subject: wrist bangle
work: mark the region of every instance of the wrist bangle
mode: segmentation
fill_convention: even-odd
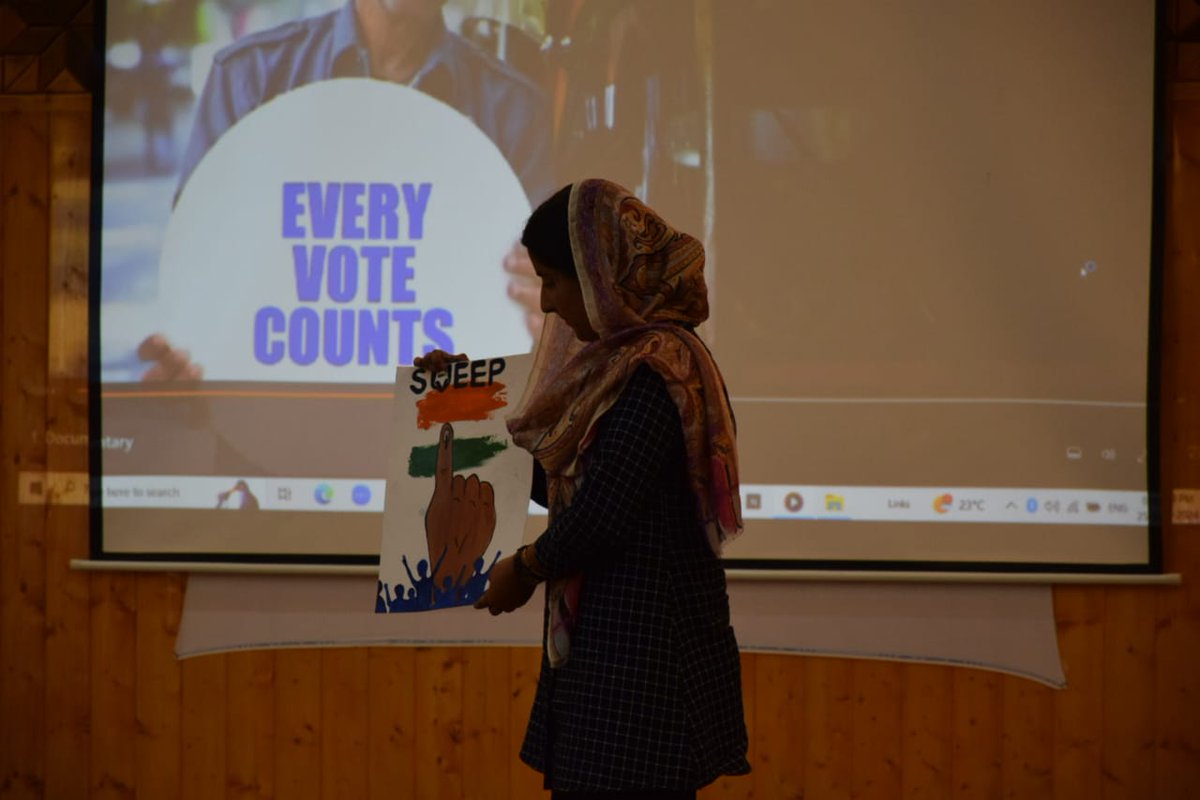
[[[522,545],[516,551],[514,556],[515,560],[515,568],[517,573],[522,579],[531,584],[535,585],[541,582],[545,578],[532,569],[525,561],[522,554],[528,545]]]

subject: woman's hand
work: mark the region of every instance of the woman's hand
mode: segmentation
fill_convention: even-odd
[[[493,616],[513,611],[528,602],[536,588],[537,584],[522,578],[515,565],[515,556],[509,556],[496,563],[490,571],[488,588],[473,606],[478,609],[487,608]]]
[[[416,357],[413,363],[414,367],[423,369],[435,375],[447,370],[450,364],[469,360],[466,354],[451,354],[439,349],[435,349],[423,356]]]

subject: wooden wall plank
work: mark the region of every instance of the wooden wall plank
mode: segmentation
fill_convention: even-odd
[[[275,696],[273,690],[275,675],[275,655],[271,650],[237,652],[228,655],[227,684],[228,729],[227,734],[227,797],[236,800],[262,800],[275,797]]]
[[[1161,459],[1163,489],[1165,566],[1183,575],[1183,586],[1157,590],[1154,619],[1155,641],[1155,796],[1172,800],[1200,796],[1200,671],[1197,667],[1200,644],[1200,542],[1196,526],[1174,526],[1170,520],[1170,498],[1174,488],[1200,488],[1200,373],[1195,366],[1200,356],[1200,318],[1194,311],[1200,304],[1200,233],[1195,222],[1200,215],[1200,82],[1172,85],[1169,97],[1169,168],[1162,304],[1162,346]],[[1197,17],[1195,3],[1178,0],[1176,8],[1187,11],[1189,23]]]
[[[45,727],[45,639],[46,577],[44,543],[45,505],[20,505],[16,486],[21,473],[45,471],[45,440],[47,336],[47,264],[49,233],[49,118],[42,108],[28,113],[4,114],[3,131],[4,218],[3,269],[0,300],[3,304],[3,413],[0,425],[5,457],[0,475],[0,650],[0,699],[10,737],[5,744],[0,784],[12,797],[37,797],[43,792]]]
[[[509,797],[510,773],[516,766],[517,752],[509,747],[510,713],[510,649],[494,647],[476,647],[463,650],[463,786],[464,796],[480,800],[505,800]]]
[[[1054,699],[1057,691],[1022,677],[1003,676],[1001,680],[1002,707],[1001,712],[1002,747],[1001,754],[1001,783],[1004,797],[1013,800],[1023,800],[1027,798],[1048,798],[1053,795],[1054,713]]]
[[[813,657],[806,666],[805,689],[807,710],[801,735],[807,740],[804,770],[807,798],[839,798],[849,796],[853,775],[853,684],[849,660]]]
[[[415,762],[415,740],[420,733],[415,726],[415,649],[407,647],[370,648],[368,659],[370,702],[368,712],[369,782],[368,793],[371,800],[394,800],[398,797],[414,796],[417,766]]]
[[[780,654],[759,654],[754,656],[756,681],[753,687],[755,694],[754,703],[757,713],[756,724],[750,732],[754,739],[755,760],[751,777],[755,797],[767,797],[791,800],[804,797],[804,769],[808,744],[806,737],[794,735],[806,712],[805,677],[805,658]]]
[[[416,671],[415,724],[422,734],[417,737],[415,749],[417,796],[431,800],[452,800],[463,797],[463,764],[462,750],[463,726],[463,655],[461,649],[441,647],[422,647],[416,649],[415,660]]]
[[[1190,800],[1200,794],[1200,673],[1196,662],[1200,654],[1200,542],[1191,531],[1192,538],[1180,540],[1176,549],[1176,568],[1186,569],[1184,585],[1157,590],[1154,630],[1155,662],[1156,666],[1154,708],[1156,747],[1153,761],[1155,775],[1154,796],[1163,800]]]
[[[368,700],[369,672],[367,652],[364,648],[329,648],[321,651],[321,769],[322,797],[366,797],[368,790]]]
[[[901,728],[901,777],[900,796],[912,800],[938,800],[951,797],[953,792],[952,744],[946,732],[952,729],[953,691],[953,669],[946,667],[927,665],[906,665],[903,674]]]
[[[321,726],[320,652],[313,650],[283,650],[276,653],[275,666],[275,709],[276,751],[275,772],[277,797],[281,800],[314,800],[320,797],[321,775],[320,741],[323,734]]]
[[[181,719],[182,787],[181,796],[186,800],[211,800],[226,796],[226,735],[228,727],[227,688],[227,672],[228,658],[224,653],[186,658],[181,663]]]
[[[1155,630],[1145,622],[1154,617],[1155,593],[1146,587],[1110,587],[1106,590],[1105,607],[1103,660],[1100,665],[1103,677],[1103,694],[1101,756],[1103,798],[1135,798],[1144,796],[1154,785],[1154,762]]]
[[[13,481],[15,477],[15,466],[10,455],[9,433],[0,418],[0,709],[8,696],[10,676],[17,669],[15,652],[5,649],[9,605],[15,601],[11,599],[18,577],[15,560],[10,554],[15,548],[15,528],[10,520],[10,512],[17,498]],[[8,268],[8,255],[4,247],[8,198],[7,163],[12,160],[12,148],[7,146],[10,128],[15,123],[16,115],[0,105],[0,146],[0,175],[0,364],[4,372],[0,376],[0,404],[5,400],[4,392],[8,390],[8,363],[5,344],[8,337],[4,284]],[[12,783],[17,764],[16,754],[0,747],[0,792],[6,792]],[[0,714],[0,740],[8,741],[18,733],[15,721]]]
[[[957,798],[995,798],[1001,795],[1001,763],[1002,743],[1001,739],[1002,679],[997,673],[981,670],[955,670],[953,675],[952,726],[949,732],[954,741],[952,797]]]
[[[88,472],[86,437],[88,430],[86,383],[87,277],[90,152],[90,107],[74,110],[57,110],[50,113],[50,183],[51,189],[48,282],[48,334],[49,386],[46,411],[47,446],[46,461],[48,472]],[[69,568],[70,559],[88,556],[88,508],[80,505],[64,505],[51,498],[45,515],[46,607],[45,795],[49,797],[86,797],[88,790],[90,671],[80,667],[88,662],[90,642],[88,574]]]
[[[138,795],[165,799],[180,798],[182,791],[181,738],[182,681],[180,665],[174,654],[174,643],[179,629],[184,577],[177,574],[143,574],[135,576],[137,605],[136,626],[136,783]]]
[[[1054,732],[1054,798],[1100,797],[1102,790],[1101,782],[1102,676],[1099,667],[1103,658],[1104,589],[1095,587],[1056,587],[1055,603],[1060,651],[1068,687],[1056,696]]]
[[[851,788],[852,797],[898,797],[901,785],[902,679],[902,664],[872,660],[857,660],[851,663],[851,677],[853,684],[853,744]]]
[[[137,795],[137,769],[136,663],[137,593],[134,575],[114,573],[93,573],[91,580],[91,650],[89,659],[91,699],[90,797],[94,800],[129,800]]]
[[[89,104],[77,110],[50,111],[50,175],[51,191],[48,273],[48,349],[47,370],[50,379],[70,381],[72,390],[85,391],[88,376],[89,222],[91,207],[91,108]],[[71,428],[70,433],[87,433],[86,403],[80,404],[76,394],[64,398],[72,401],[61,409],[70,412],[64,416],[48,418],[49,427],[62,430],[67,422],[82,423],[82,429]]]

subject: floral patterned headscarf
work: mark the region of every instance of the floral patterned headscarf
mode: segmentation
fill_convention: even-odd
[[[568,215],[572,250],[589,322],[600,338],[582,343],[557,315],[547,315],[525,394],[507,424],[515,442],[532,453],[546,470],[552,513],[570,504],[584,467],[584,454],[594,435],[596,423],[616,401],[635,370],[643,363],[661,375],[680,413],[691,482],[699,519],[715,552],[742,530],[734,423],[724,382],[708,348],[692,329],[709,317],[702,244],[694,238],[674,229],[626,189],[609,181],[594,179],[574,184],[570,194]],[[551,582],[552,616],[568,614],[553,595],[578,595],[578,584]]]

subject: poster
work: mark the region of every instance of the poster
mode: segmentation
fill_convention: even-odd
[[[389,473],[385,500],[376,613],[421,611],[473,604],[485,591],[490,570],[499,559],[512,554],[521,543],[528,510],[533,458],[511,441],[504,420],[520,399],[533,361],[531,354],[458,362],[436,375],[418,367],[397,368]]]

